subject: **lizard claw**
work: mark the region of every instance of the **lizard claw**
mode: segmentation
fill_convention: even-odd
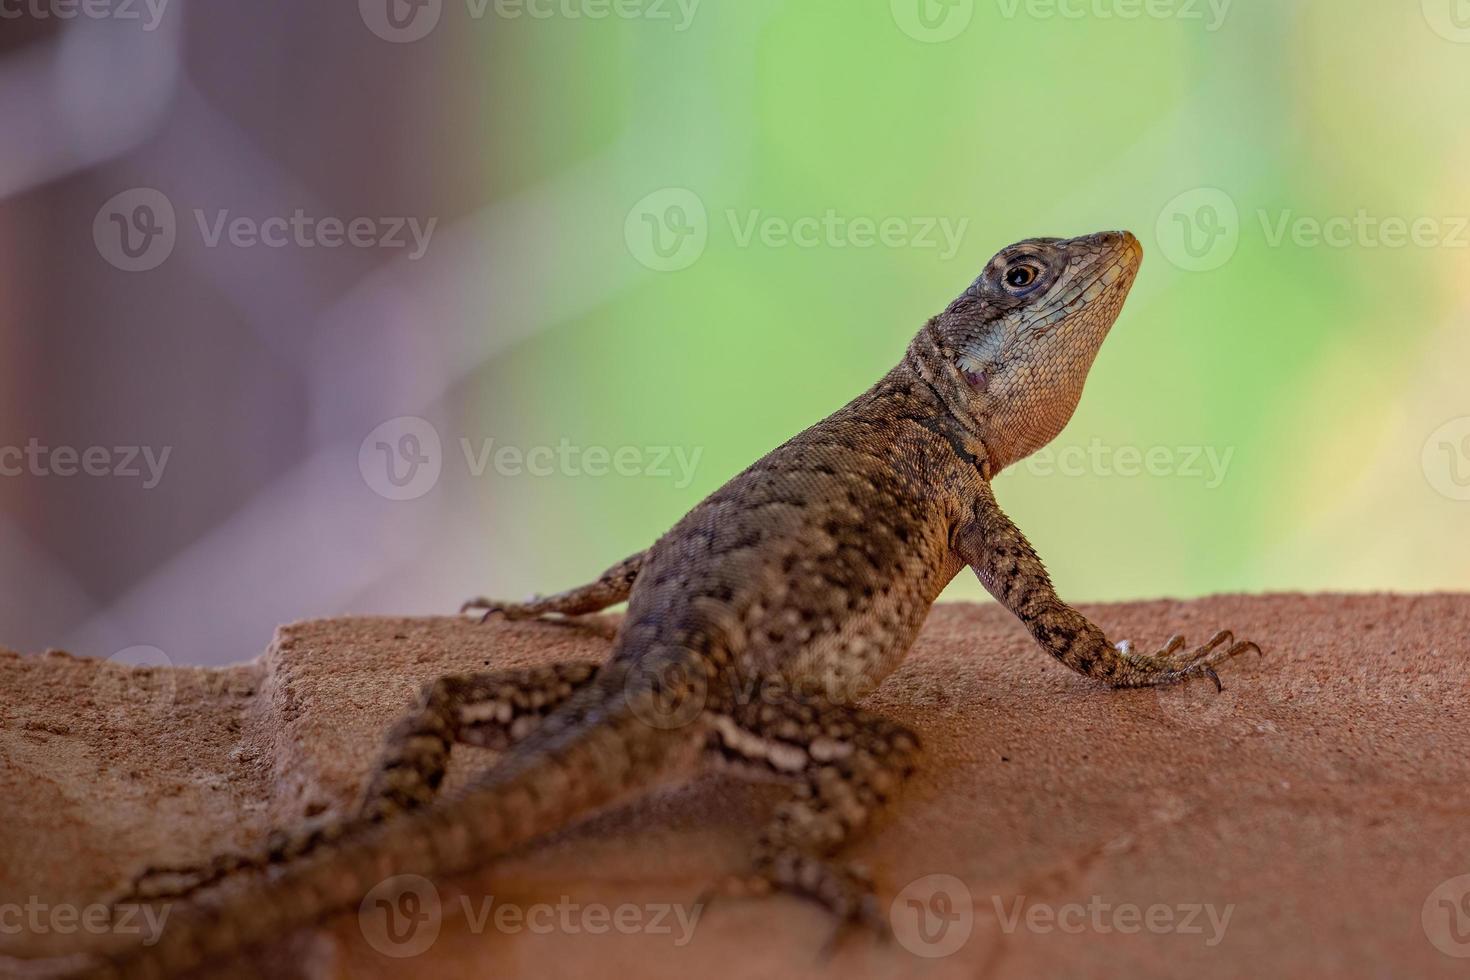
[[[827,909],[836,919],[832,931],[817,952],[818,960],[825,963],[848,937],[856,932],[866,932],[885,942],[891,938],[891,927],[882,904],[873,890],[871,877],[861,865],[838,866],[814,860],[809,869],[815,873],[811,879],[786,878],[774,869],[757,871],[749,874],[729,876],[702,892],[695,902],[706,910],[718,899],[762,897],[784,892],[816,903]]]
[[[831,932],[818,953],[819,962],[827,963],[849,936],[865,932],[886,946],[892,939],[892,927],[882,908],[876,895],[870,892],[863,895],[853,911],[835,922]]]
[[[465,601],[460,608],[460,615],[473,612],[478,612],[477,623],[482,625],[494,615],[498,614],[508,619],[515,618],[511,611],[518,604],[499,601],[482,597],[478,597]]]
[[[480,611],[479,624],[484,624],[492,615],[499,615],[508,620],[521,620],[532,619],[544,613],[544,609],[537,607],[543,597],[538,594],[523,602],[509,602],[482,597],[473,598],[463,603],[460,608],[461,615],[474,611]]]
[[[696,899],[696,905],[707,909],[720,899],[761,897],[770,894],[773,889],[768,879],[758,874],[729,875],[706,888]]]
[[[1238,655],[1252,649],[1263,655],[1263,649],[1256,642],[1247,640],[1236,641],[1233,631],[1225,629],[1219,631],[1200,647],[1182,656],[1180,652],[1187,644],[1183,634],[1175,634],[1152,656],[1140,657],[1133,653],[1130,643],[1125,640],[1116,645],[1117,650],[1133,669],[1124,675],[1120,686],[1163,686],[1202,676],[1210,678],[1214,683],[1218,692],[1223,691],[1223,685],[1215,668]]]

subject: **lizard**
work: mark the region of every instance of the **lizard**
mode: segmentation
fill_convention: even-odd
[[[415,707],[392,728],[354,814],[274,835],[260,854],[226,856],[198,869],[149,868],[132,882],[132,900],[185,899],[226,879],[257,873],[218,904],[184,901],[152,945],[100,951],[75,973],[98,978],[165,978],[215,963],[355,904],[389,876],[459,874],[608,807],[684,780],[706,765],[790,783],[792,792],[757,838],[749,870],[719,884],[710,895],[792,893],[826,906],[840,924],[886,927],[869,873],[839,856],[890,805],[922,757],[918,733],[862,708],[858,702],[900,664],[941,591],[967,565],[1049,656],[1114,689],[1166,685],[1206,676],[1219,688],[1218,665],[1258,645],[1224,629],[1193,650],[1176,634],[1150,655],[1118,642],[1058,596],[1041,558],[998,504],[991,483],[998,473],[1052,441],[1073,416],[1093,361],[1118,317],[1142,262],[1142,246],[1129,231],[1109,231],[1069,239],[1032,238],[1001,249],[968,287],[914,336],[898,363],[865,393],[752,464],[699,504],[647,549],[615,565],[589,585],[519,603],[474,598],[460,610],[509,620],[583,616],[628,602],[605,663],[558,664],[443,677],[425,686]],[[456,743],[501,750],[494,764],[453,795],[438,792]]]

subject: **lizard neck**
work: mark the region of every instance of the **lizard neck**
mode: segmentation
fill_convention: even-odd
[[[971,460],[987,482],[995,475],[992,459],[981,432],[961,394],[966,383],[956,366],[955,352],[947,350],[932,318],[910,343],[904,358],[892,373],[912,382],[911,389],[932,413],[939,433],[948,438],[959,454]]]

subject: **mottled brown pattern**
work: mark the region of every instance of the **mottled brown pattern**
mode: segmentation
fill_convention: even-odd
[[[161,977],[192,969],[357,901],[379,881],[395,873],[445,874],[463,870],[620,800],[685,776],[709,761],[794,782],[794,794],[758,842],[753,871],[735,880],[738,891],[792,891],[823,903],[844,920],[882,925],[865,873],[831,860],[845,842],[871,824],[919,760],[915,735],[854,706],[900,663],[939,592],[967,563],[1052,655],[1076,670],[1121,686],[1167,683],[1202,674],[1249,646],[1217,640],[1180,659],[1174,640],[1154,657],[1134,656],[1057,598],[1040,559],[995,503],[988,484],[993,475],[1051,440],[1071,417],[1090,367],[1132,284],[1142,253],[1131,234],[1109,232],[1072,240],[1035,239],[1003,249],[960,297],[919,331],[899,365],[853,402],[764,457],[696,507],[646,552],[622,562],[589,586],[523,604],[475,600],[465,606],[512,618],[590,613],[627,598],[630,604],[607,665],[518,678],[522,689],[507,693],[504,675],[446,680],[430,688],[415,713],[393,730],[362,816],[279,838],[271,880],[247,884],[217,904],[198,902],[175,912],[156,947],[114,951],[95,967],[97,976]],[[507,749],[499,763],[460,794],[433,800],[452,742],[470,740]]]
[[[597,674],[597,663],[565,663],[551,666],[446,676],[425,686],[419,705],[390,730],[374,774],[357,809],[356,821],[375,824],[431,803],[444,777],[453,743],[505,750],[525,736]],[[142,871],[112,904],[185,898],[235,873],[299,858],[338,839],[351,825],[325,818],[299,830],[273,834],[262,851],[255,855],[221,854],[206,868],[155,867]]]

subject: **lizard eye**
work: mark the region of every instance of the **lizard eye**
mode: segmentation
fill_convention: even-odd
[[[1017,290],[1024,289],[1034,284],[1038,278],[1039,272],[1034,265],[1027,263],[1020,263],[1007,270],[1004,276],[1004,281],[1007,286]]]

